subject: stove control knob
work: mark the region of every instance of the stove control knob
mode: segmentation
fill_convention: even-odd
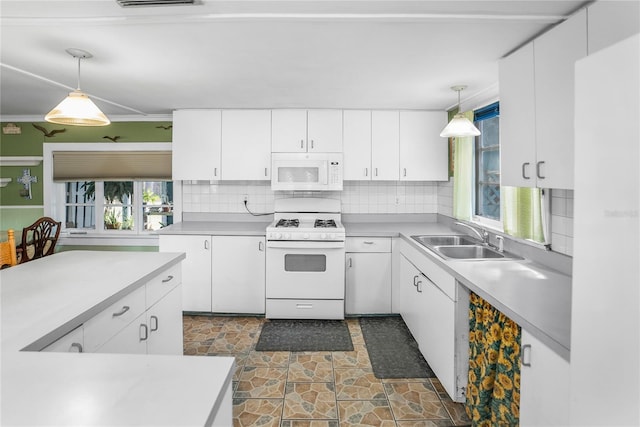
[[[309,239],[310,237],[309,233],[304,233],[303,235],[303,239]]]
[[[285,233],[284,235],[284,239],[290,239],[290,233]]]
[[[328,235],[329,239],[334,239],[335,237],[336,236],[332,233],[331,233]]]
[[[276,239],[281,239],[282,235],[281,233],[276,233],[275,236]]]
[[[321,239],[325,239],[327,238],[327,234],[326,233],[322,233],[320,236]]]

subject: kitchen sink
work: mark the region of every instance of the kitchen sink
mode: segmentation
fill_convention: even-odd
[[[431,247],[440,246],[448,246],[471,245],[477,245],[481,243],[479,241],[468,236],[462,235],[444,235],[440,236],[434,235],[419,235],[415,236],[410,236],[415,240],[422,245]]]
[[[471,246],[440,246],[434,247],[434,250],[445,258],[456,259],[492,259],[511,258],[502,253],[485,246],[475,245]]]

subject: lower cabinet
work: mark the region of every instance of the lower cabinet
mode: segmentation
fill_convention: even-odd
[[[456,282],[455,278],[405,242],[401,242],[400,268],[399,311],[412,334],[416,340],[423,355],[453,401],[464,402],[468,370],[468,291]]]
[[[524,329],[521,331],[521,363],[520,426],[569,426],[570,363],[564,359]]]
[[[346,267],[345,314],[386,314],[391,313],[391,287],[392,277],[391,238],[346,238]]]
[[[265,314],[265,236],[222,236],[200,235],[161,235],[159,239],[159,252],[186,252],[186,258],[183,262],[182,282],[183,286],[183,311],[192,312],[208,312],[250,314]]]

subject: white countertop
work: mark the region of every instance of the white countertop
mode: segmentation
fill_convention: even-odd
[[[160,235],[239,235],[244,236],[248,235],[255,236],[265,236],[267,225],[270,225],[272,221],[188,221],[177,223],[161,229],[156,232]]]
[[[210,358],[179,356],[55,353],[20,350],[36,342],[38,347],[58,337],[133,290],[164,269],[185,259],[183,253],[68,251],[0,271],[2,306],[2,399],[1,424],[9,425],[206,425],[212,421],[233,373],[234,359],[221,357]]]

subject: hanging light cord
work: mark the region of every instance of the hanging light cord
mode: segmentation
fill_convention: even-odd
[[[80,70],[81,64],[80,66],[81,60],[82,58],[79,56],[77,57],[78,61],[78,68],[77,85],[77,91],[81,91],[80,80]]]

